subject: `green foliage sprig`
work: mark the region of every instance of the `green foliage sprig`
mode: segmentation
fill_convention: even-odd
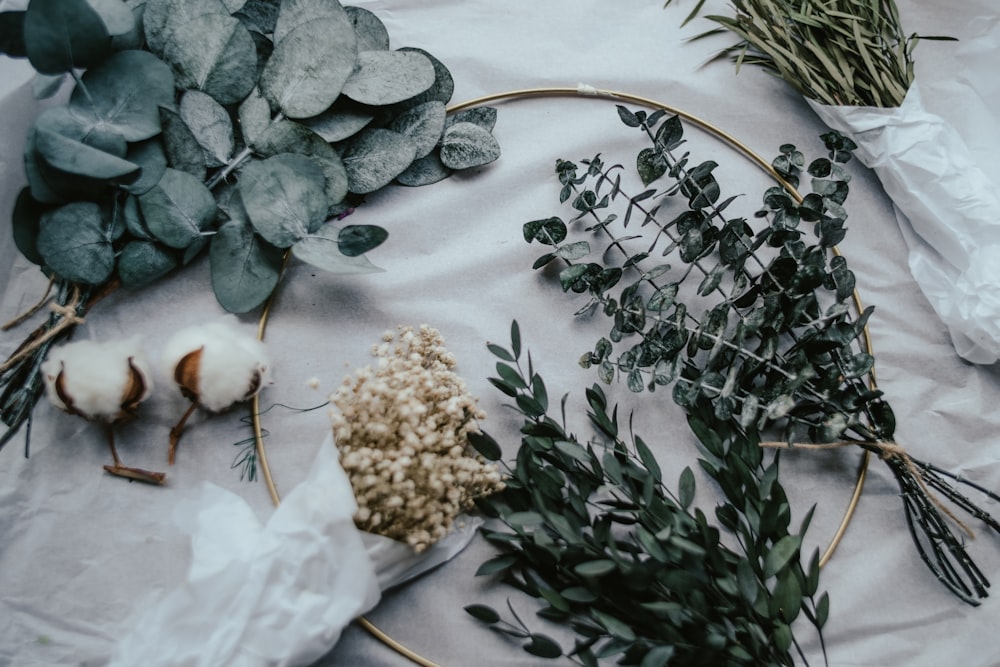
[[[801,562],[802,540],[812,512],[797,530],[790,526],[791,510],[778,480],[778,461],[765,463],[759,447],[734,429],[716,431],[696,426],[704,446],[702,464],[717,469],[727,497],[715,510],[718,517],[738,538],[738,550],[725,546],[720,532],[700,509],[694,508],[695,476],[689,467],[681,473],[674,493],[665,483],[659,464],[645,441],[619,421],[617,408],[610,405],[598,384],[585,392],[595,438],[582,440],[566,429],[565,395],[556,418],[542,377],[535,371],[529,354],[523,363],[517,322],[513,323],[511,348],[489,345],[497,359],[497,377],[489,379],[524,417],[521,443],[502,492],[480,500],[477,506],[507,527],[483,532],[503,553],[482,564],[477,574],[497,576],[540,601],[540,617],[569,626],[579,636],[573,649],[565,654],[588,666],[610,658],[645,667],[664,665],[792,665],[798,648],[791,625],[801,613],[819,630],[829,614],[829,596],[818,593],[820,567],[818,549],[805,568]],[[562,655],[564,650],[551,637],[531,631],[510,606],[515,623],[504,622],[498,612],[486,605],[470,605],[466,611],[500,632],[524,640],[524,650],[544,658]],[[485,455],[499,459],[499,449],[483,435],[475,443]],[[751,469],[742,462],[742,451],[756,452],[757,460]],[[743,523],[738,516],[755,518]]]
[[[364,254],[386,240],[387,230],[369,224],[344,224],[343,219],[364,197],[394,182],[409,186],[433,183],[458,170],[481,166],[498,158],[500,149],[492,134],[496,110],[484,107],[445,117],[455,82],[445,65],[421,48],[391,49],[387,28],[371,11],[330,0],[125,0],[31,0],[25,11],[0,13],[0,44],[10,56],[26,57],[39,74],[38,91],[54,92],[67,77],[74,83],[68,102],[42,110],[25,137],[24,160],[28,186],[19,195],[12,215],[14,238],[20,251],[55,281],[64,296],[76,285],[85,293],[115,287],[137,289],[158,280],[207,251],[215,297],[226,311],[245,314],[262,304],[277,286],[286,255],[335,274],[380,271]],[[31,355],[2,367],[3,420],[11,428],[0,441],[5,442],[30,415],[40,384],[30,380],[46,350],[38,346]],[[57,318],[28,337],[32,340],[53,330]],[[90,308],[84,297],[78,315]]]
[[[900,487],[907,521],[919,554],[938,579],[963,600],[973,603],[987,594],[988,581],[969,556],[953,514],[942,505],[938,494],[1000,533],[1000,524],[954,487],[952,477],[935,466],[914,460],[893,439],[896,417],[881,392],[864,382],[875,361],[862,344],[872,307],[855,316],[851,305],[856,279],[834,245],[844,238],[849,175],[844,167],[854,143],[835,132],[823,135],[829,155],[809,162],[793,145],[785,145],[773,165],[794,185],[808,173],[812,192],[803,198],[776,185],[765,190],[755,226],[729,209],[737,197],[723,198],[713,160],[695,164],[682,152],[683,128],[678,117],[617,108],[623,123],[646,134],[652,145],[638,153],[635,170],[645,186],[665,177],[671,184],[629,196],[622,185],[622,166],[607,166],[599,156],[587,161],[585,174],[569,161],[557,161],[561,203],[569,202],[576,214],[568,224],[556,216],[524,224],[524,240],[549,246],[534,268],[560,260],[559,279],[564,291],[590,296],[578,314],[599,310],[611,320],[611,331],[580,359],[582,365],[595,367],[604,383],[621,376],[635,393],[672,384],[672,399],[688,412],[697,433],[733,429],[756,449],[757,433],[775,433],[777,446],[806,447],[815,442],[857,446],[875,453],[890,469]],[[726,464],[709,459],[705,469],[718,479]],[[739,456],[751,469],[759,453],[746,450]],[[592,253],[593,239],[602,239],[606,249]],[[609,211],[614,205],[625,210],[622,216]]]
[[[804,2],[785,0],[732,0],[733,16],[709,15],[705,17],[722,27],[704,33],[696,38],[729,31],[740,39],[737,43],[722,50],[717,57],[731,59],[738,67],[744,64],[759,66],[782,79],[802,95],[824,104],[887,107],[900,106],[913,79],[914,68],[913,50],[920,39],[940,40],[952,38],[904,33],[895,0],[808,0]],[[698,2],[685,21],[691,20],[702,9],[703,1]]]

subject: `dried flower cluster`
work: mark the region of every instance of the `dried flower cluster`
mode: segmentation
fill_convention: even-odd
[[[371,349],[378,365],[359,369],[331,396],[333,431],[340,453],[341,463],[350,478],[359,508],[354,520],[361,529],[404,541],[419,552],[446,535],[457,515],[472,508],[474,498],[500,490],[504,487],[498,467],[485,461],[468,446],[468,434],[480,432],[477,421],[486,417],[462,380],[454,371],[455,357],[445,349],[442,335],[435,329],[423,324],[418,330],[403,326],[383,336],[383,342]]]

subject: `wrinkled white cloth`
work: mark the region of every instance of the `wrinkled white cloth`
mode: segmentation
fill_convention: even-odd
[[[828,126],[850,137],[858,144],[857,157],[876,172],[885,190],[895,205],[897,218],[909,248],[909,265],[911,273],[939,317],[948,327],[956,353],[970,362],[989,365],[1000,359],[1000,187],[979,164],[961,135],[950,122],[925,108],[918,80],[914,82],[900,107],[883,108],[822,105],[810,100],[811,106]]]
[[[117,645],[111,667],[130,667],[138,664],[165,667],[274,667],[309,664],[325,655],[336,644],[345,625],[377,604],[381,591],[403,583],[454,557],[470,542],[482,520],[464,517],[446,537],[419,554],[401,542],[357,530],[352,518],[357,508],[349,480],[340,465],[331,434],[326,436],[308,476],[284,499],[267,523],[263,525],[243,498],[211,483],[204,484],[199,495],[181,501],[174,514],[175,521],[191,538],[193,556],[187,579],[175,589],[153,602],[141,600],[130,633]]]
[[[340,468],[332,442],[321,447],[309,476],[290,493],[264,525],[241,497],[206,482],[198,496],[180,501],[174,519],[191,535],[193,558],[186,582],[140,612],[131,633],[119,643],[111,664],[122,667],[140,665],[257,667],[307,664],[325,655],[336,642],[344,626],[376,604],[380,597],[374,568],[352,518],[357,507],[346,474]]]

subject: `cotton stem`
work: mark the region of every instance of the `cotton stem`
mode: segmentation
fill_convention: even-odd
[[[114,475],[132,480],[158,485],[165,485],[165,474],[160,472],[155,472],[142,469],[124,466],[117,452],[115,444],[113,426],[107,423],[106,428],[107,441],[113,460],[113,465],[103,465],[104,470]]]
[[[176,425],[170,430],[170,436],[168,454],[168,461],[169,465],[173,465],[175,461],[177,446],[183,432],[186,423],[190,417],[200,405],[200,401],[195,400],[190,405]]]

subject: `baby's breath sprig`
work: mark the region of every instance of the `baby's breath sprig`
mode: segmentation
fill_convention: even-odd
[[[384,335],[382,343],[372,347],[372,354],[379,363],[356,370],[331,396],[333,434],[339,450],[341,464],[350,479],[358,505],[355,522],[363,530],[403,541],[419,552],[445,536],[458,515],[473,508],[475,499],[504,488],[498,466],[487,462],[469,446],[469,436],[479,432],[479,421],[486,417],[460,376],[455,373],[456,359],[445,347],[439,331],[424,324],[417,329],[405,325]]]

